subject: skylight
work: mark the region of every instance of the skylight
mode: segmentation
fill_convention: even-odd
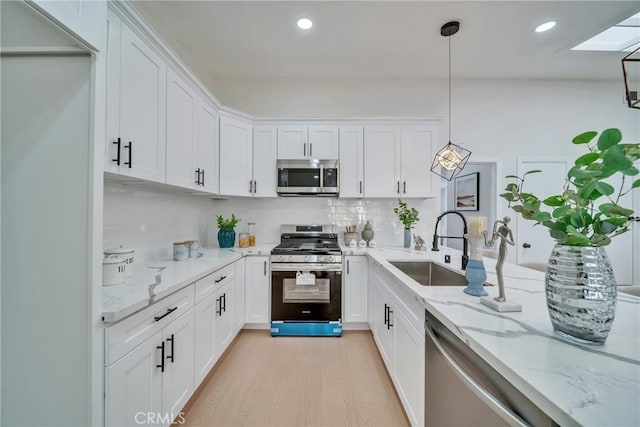
[[[609,51],[632,51],[640,46],[640,12],[630,17],[576,46],[572,50]]]

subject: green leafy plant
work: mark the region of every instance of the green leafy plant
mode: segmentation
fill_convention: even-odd
[[[230,219],[226,219],[221,215],[216,215],[217,224],[219,228],[234,228],[240,220],[240,219],[235,216],[235,214],[232,214]]]
[[[594,131],[585,132],[573,138],[573,144],[586,145],[588,152],[575,160],[574,166],[568,171],[563,193],[541,199],[524,191],[525,177],[541,170],[530,170],[521,177],[509,174],[506,178],[516,180],[507,185],[504,193],[499,196],[508,201],[511,208],[525,219],[534,221],[548,228],[551,236],[558,244],[576,246],[607,246],[612,238],[628,231],[633,210],[618,205],[621,197],[640,186],[640,179],[632,180],[640,171],[632,164],[640,158],[640,144],[622,144],[622,135],[619,129],[612,128],[602,131],[595,144],[591,143],[598,134]],[[615,175],[621,175],[618,190],[606,180]],[[540,209],[544,206],[551,208],[551,213]]]
[[[398,199],[399,207],[393,208],[394,213],[398,216],[399,220],[403,223],[405,228],[412,228],[419,220],[419,213],[417,209],[408,206],[406,202],[404,202],[400,199]]]

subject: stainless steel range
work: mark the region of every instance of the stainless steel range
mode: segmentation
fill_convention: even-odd
[[[282,225],[281,244],[274,248],[271,253],[272,288],[271,309],[271,336],[342,336],[341,307],[342,257],[335,228],[331,225]]]

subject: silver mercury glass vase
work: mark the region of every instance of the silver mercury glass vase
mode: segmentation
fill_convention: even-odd
[[[554,329],[559,335],[568,340],[585,344],[603,344],[612,326],[615,313],[617,289],[613,271],[604,247],[587,247],[556,245],[550,256],[545,277],[546,298],[548,310]]]

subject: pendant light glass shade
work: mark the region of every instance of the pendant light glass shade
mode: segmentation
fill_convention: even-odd
[[[450,142],[446,145],[435,154],[430,170],[445,179],[450,181],[463,170],[471,154],[471,152],[458,145],[454,144]],[[456,21],[452,21],[443,25],[441,29],[441,36],[449,38],[449,56],[448,60],[449,70],[448,79],[449,87],[448,91],[449,103],[449,140],[451,137],[451,123],[452,119],[451,114],[451,41],[450,37],[458,32],[460,27],[460,23]]]
[[[640,46],[622,59],[622,65],[626,96],[629,108],[635,108],[640,109]]]
[[[450,181],[462,171],[466,164],[471,154],[471,151],[450,142],[446,145],[435,154],[431,167],[431,171],[437,174],[443,178]]]

